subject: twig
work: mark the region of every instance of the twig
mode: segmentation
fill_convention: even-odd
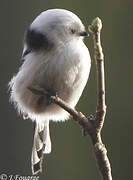
[[[95,57],[97,69],[97,90],[98,88],[97,99],[96,118],[93,124],[89,118],[85,117],[82,113],[75,110],[70,107],[61,99],[56,95],[57,96],[51,96],[41,88],[39,86],[29,87],[29,88],[34,94],[43,95],[48,95],[48,96],[52,102],[58,105],[68,112],[73,118],[73,119],[81,125],[85,132],[89,134],[93,144],[95,156],[96,157],[100,172],[101,172],[102,178],[104,180],[112,180],[111,169],[109,160],[107,156],[107,151],[104,144],[103,143],[101,137],[101,132],[104,122],[106,112],[105,97],[105,89],[104,68],[104,58],[101,45],[100,38],[100,34],[102,27],[102,23],[100,19],[99,18],[95,18],[92,23],[89,27],[89,31],[90,31],[93,37],[95,53]]]
[[[89,30],[93,37],[95,53],[94,52],[95,56],[97,71],[97,99],[96,118],[96,122],[95,131],[94,135],[91,136],[92,141],[94,146],[94,150],[99,167],[101,173],[103,178],[103,180],[112,180],[111,169],[110,163],[108,158],[107,155],[107,151],[104,144],[103,143],[101,137],[101,131],[103,127],[106,112],[105,95],[105,87],[104,68],[104,55],[103,55],[101,43],[100,38],[100,33],[102,28],[102,24],[101,20],[98,17],[94,19],[92,23],[89,27]],[[94,136],[94,138],[92,137]]]

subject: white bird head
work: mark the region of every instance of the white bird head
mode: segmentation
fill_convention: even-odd
[[[30,33],[29,33],[31,37],[31,30],[32,32],[32,36],[37,35],[35,34],[40,34],[40,41],[45,42],[42,40],[44,37],[47,42],[48,43],[55,44],[55,42],[61,43],[65,43],[74,40],[83,39],[83,37],[88,35],[86,31],[85,30],[84,26],[79,18],[73,13],[67,10],[61,9],[51,9],[41,13],[33,22],[30,26],[29,29]],[[28,38],[31,39],[35,39],[33,38]],[[58,38],[58,42],[57,40]],[[39,44],[39,41],[38,42]]]

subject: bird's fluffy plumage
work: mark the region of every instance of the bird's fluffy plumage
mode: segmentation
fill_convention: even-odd
[[[25,37],[25,40],[23,54],[23,63],[18,72],[12,79],[9,84],[11,91],[11,100],[22,114],[27,114],[29,118],[30,118],[36,122],[35,135],[33,148],[32,155],[32,161],[33,167],[36,165],[35,170],[33,169],[33,173],[40,171],[41,167],[37,165],[42,161],[37,153],[45,146],[44,153],[50,152],[51,148],[49,133],[49,120],[58,121],[68,119],[69,116],[68,113],[58,106],[54,104],[49,104],[47,97],[33,94],[28,88],[34,85],[38,85],[53,95],[57,93],[60,98],[67,102],[70,107],[74,108],[78,101],[86,84],[88,77],[90,69],[90,56],[87,48],[83,42],[83,38],[80,34],[85,31],[83,24],[77,16],[71,12],[66,10],[56,9],[45,11],[38,16],[29,27]]]

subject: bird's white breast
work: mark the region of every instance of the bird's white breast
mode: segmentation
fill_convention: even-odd
[[[17,75],[13,77],[13,78],[10,84],[12,91],[11,95],[11,99],[15,102],[19,110],[19,111],[27,113],[32,119],[42,118],[46,119],[51,117],[52,120],[62,120],[67,118],[68,114],[62,109],[56,105],[52,104],[48,105],[46,101],[47,101],[45,96],[41,104],[38,104],[38,96],[29,91],[28,88],[33,85],[38,85],[57,94],[72,107],[75,107],[79,99],[86,84],[90,70],[90,56],[87,48],[80,39],[77,43],[73,42],[68,43],[64,48],[60,47],[54,51],[51,52],[51,54],[37,53],[32,53],[26,56],[26,60],[20,69]]]

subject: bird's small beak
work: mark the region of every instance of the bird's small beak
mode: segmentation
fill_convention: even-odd
[[[89,36],[89,34],[85,31],[82,32],[81,31],[79,35],[85,37]]]

